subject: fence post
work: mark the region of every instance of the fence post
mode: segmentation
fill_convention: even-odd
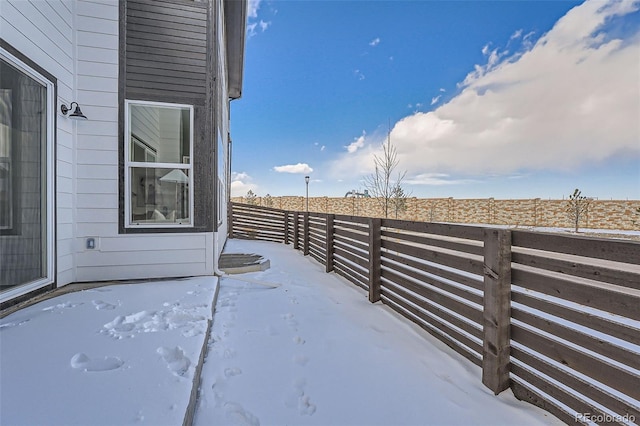
[[[293,237],[294,239],[293,244],[293,248],[296,250],[300,249],[299,248],[299,212],[295,211],[297,212],[294,212],[294,233]]]
[[[509,372],[510,368],[510,300],[511,278],[511,231],[502,229],[494,229],[486,228],[484,232],[484,299],[483,322],[483,333],[482,382],[497,395],[510,386]]]
[[[381,299],[380,294],[381,261],[381,218],[371,218],[368,220],[369,230],[369,302],[374,303]]]
[[[283,241],[285,245],[289,244],[289,213],[288,211],[284,211],[284,236]]]
[[[303,215],[303,239],[304,237],[303,244],[303,253],[305,256],[309,254],[309,212],[305,212]]]
[[[326,214],[326,223],[325,240],[326,244],[325,251],[325,255],[326,273],[330,272],[334,270],[333,255],[333,249],[334,227],[334,222],[335,214]]]

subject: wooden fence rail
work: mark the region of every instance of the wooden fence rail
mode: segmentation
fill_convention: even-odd
[[[291,212],[232,203],[229,236],[283,242],[324,264],[326,272],[335,272],[366,292],[371,303],[380,301],[415,323],[482,369],[482,382],[496,394],[510,387],[517,397],[542,407],[567,423],[640,424],[640,243],[453,224],[416,222],[303,212]]]

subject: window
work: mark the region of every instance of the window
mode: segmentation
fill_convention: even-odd
[[[125,156],[125,184],[127,196],[125,203],[125,227],[160,227],[193,226],[193,175],[192,170],[193,128],[193,107],[188,105],[135,101],[125,101],[125,128],[126,151]]]
[[[217,215],[217,225],[218,227],[222,225],[225,219],[223,216],[226,210],[224,207],[226,206],[226,176],[227,166],[226,151],[223,144],[223,139],[219,131],[217,131],[217,154],[218,166],[217,175],[218,184]]]
[[[45,78],[42,74],[10,52],[0,48],[0,291],[0,301],[4,301],[41,287],[52,282],[54,273],[53,250],[54,211],[53,136],[55,86],[51,77]]]
[[[15,206],[14,197],[14,192],[12,182],[12,139],[11,135],[12,125],[12,89],[1,88],[0,91],[0,230],[11,230],[13,227],[13,215]]]

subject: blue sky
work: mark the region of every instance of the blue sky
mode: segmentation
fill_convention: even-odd
[[[245,195],[250,189],[259,195],[305,195],[304,175],[311,175],[310,196],[342,196],[351,189],[364,189],[364,177],[373,173],[374,161],[388,135],[398,154],[398,172],[407,171],[403,186],[412,196],[470,198],[563,198],[579,187],[584,195],[605,199],[640,199],[640,1],[280,1],[250,0],[249,7],[243,97],[231,103],[231,133],[233,141],[232,196]]]

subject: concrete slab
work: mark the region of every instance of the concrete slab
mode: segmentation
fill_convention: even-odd
[[[244,273],[264,271],[270,268],[270,261],[257,254],[233,253],[224,253],[220,255],[219,264],[219,269],[228,274],[240,274]]]

